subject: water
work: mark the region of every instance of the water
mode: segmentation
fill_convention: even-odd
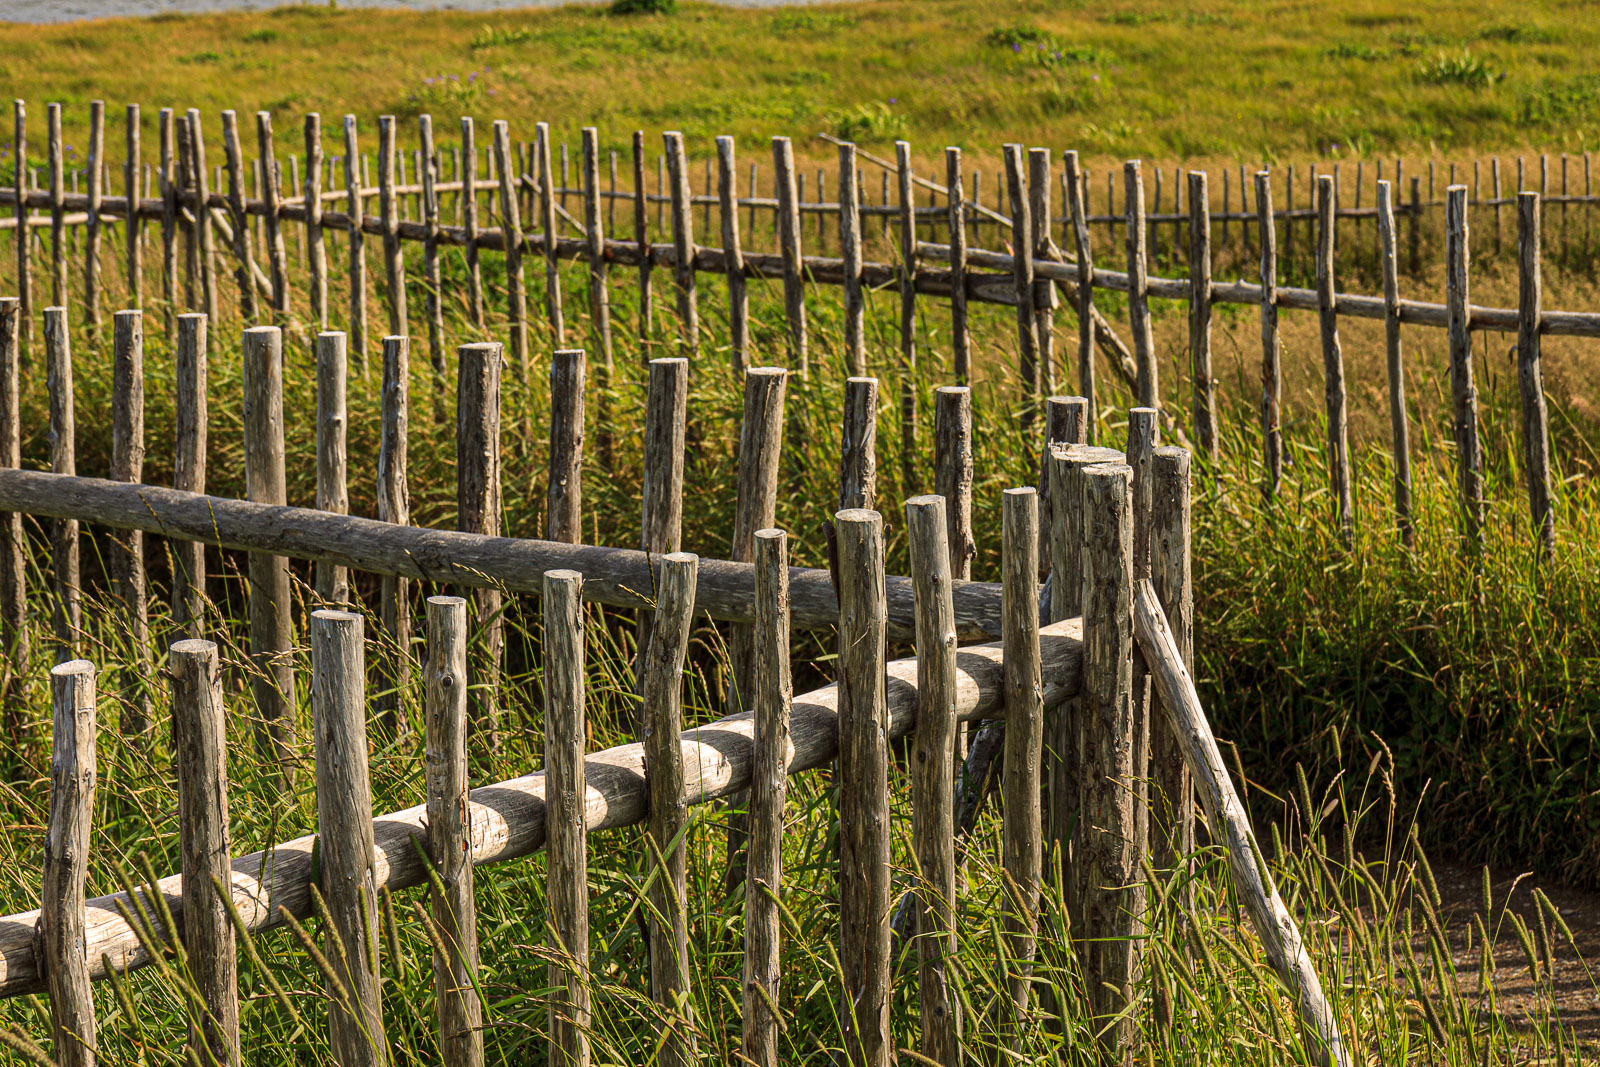
[[[158,14],[187,14],[230,11],[266,10],[284,5],[282,0],[0,0],[0,21],[27,23],[49,23],[104,18],[148,16]],[[539,7],[555,7],[576,2],[596,3],[602,0],[339,0],[339,6],[345,8],[379,7],[392,9],[478,11]],[[749,7],[766,7],[827,2],[823,0],[711,0],[728,6]]]

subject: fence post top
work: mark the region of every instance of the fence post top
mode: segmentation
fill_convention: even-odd
[[[70,678],[84,676],[94,676],[96,668],[92,662],[84,659],[75,659],[52,666],[50,674],[54,678]]]
[[[581,581],[583,576],[581,572],[573,569],[559,568],[546,571],[543,576],[544,580],[547,584],[556,584]],[[444,598],[430,598],[430,603],[436,600],[454,600],[465,603],[458,598]],[[682,553],[677,553],[672,555],[689,555]]]
[[[325,628],[348,626],[353,625],[359,627],[362,622],[361,616],[355,613],[334,609],[320,609],[313,612],[312,617],[314,622]]]
[[[763,367],[748,367],[745,372],[747,378],[752,377],[786,377],[788,373],[787,368],[779,367],[765,366]]]
[[[174,657],[213,656],[217,651],[217,645],[212,641],[201,639],[184,639],[173,643],[170,647],[170,652]]]
[[[858,525],[881,525],[882,519],[879,511],[868,509],[852,508],[838,511],[835,515],[835,519],[841,526]]]

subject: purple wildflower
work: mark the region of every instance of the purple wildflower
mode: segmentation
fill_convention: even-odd
[[[1020,53],[1020,43],[1013,42],[1013,53]]]

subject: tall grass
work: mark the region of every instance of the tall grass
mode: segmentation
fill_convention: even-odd
[[[1262,501],[1252,412],[1231,403],[1222,467],[1199,472],[1195,516],[1198,663],[1203,700],[1234,757],[1283,894],[1309,940],[1348,1041],[1374,1062],[1508,1062],[1562,1054],[1572,1043],[1550,983],[1539,986],[1531,1015],[1500,1013],[1489,969],[1462,970],[1488,937],[1503,948],[1530,944],[1535,974],[1575,951],[1559,917],[1539,925],[1492,899],[1465,923],[1443,912],[1423,855],[1425,844],[1466,859],[1534,861],[1576,874],[1593,869],[1588,826],[1596,817],[1585,723],[1594,706],[1595,503],[1587,486],[1563,493],[1557,563],[1535,565],[1516,476],[1511,390],[1486,397],[1491,515],[1483,554],[1466,551],[1458,531],[1447,446],[1427,419],[1418,419],[1417,550],[1400,548],[1386,501],[1390,471],[1380,451],[1361,449],[1357,467],[1358,539],[1347,552],[1332,525],[1316,422],[1290,427],[1291,469],[1276,503]],[[1147,1027],[1147,1063],[1290,1063],[1304,1058],[1293,1010],[1230,894],[1221,855],[1203,848],[1181,872],[1154,872],[1139,1011],[1159,1009],[1171,1024]],[[92,892],[117,890],[128,871],[177,869],[174,792],[166,731],[124,738],[119,703],[138,687],[162,682],[132,674],[126,626],[98,580],[107,531],[90,532],[84,653],[105,671]],[[785,840],[784,1062],[827,1064],[839,1043],[835,815],[831,778],[817,771],[794,780]],[[484,870],[478,881],[490,1063],[542,1063],[546,1022],[544,861],[537,856]],[[596,834],[590,860],[597,1063],[648,1064],[656,1052],[638,907],[647,865],[630,830]],[[797,563],[824,563],[821,527],[835,500],[843,334],[832,301],[813,302],[814,374],[790,382],[778,522],[793,532]],[[238,559],[219,556],[207,629],[227,661],[234,849],[244,853],[315,829],[308,775],[286,796],[248,742],[253,711],[244,673],[245,600]],[[705,1062],[737,1063],[742,903],[723,889],[725,809],[706,808],[687,835],[695,1016]],[[640,344],[627,340],[637,309],[631,285],[613,292],[619,342],[614,381],[590,392],[590,440],[609,434],[613,461],[586,467],[586,536],[598,544],[635,543],[645,356],[673,350],[668,321]],[[708,331],[692,384],[684,546],[720,556],[731,537],[741,385],[728,364],[715,284],[702,299]],[[320,975],[291,931],[259,933],[241,973],[244,1040],[252,1064],[328,1062]],[[1034,481],[1034,440],[1021,429],[1004,312],[978,314],[976,577],[997,574],[999,490]],[[48,645],[41,630],[21,696],[26,728],[0,792],[0,913],[35,907],[48,778]],[[994,1004],[1005,984],[997,819],[989,813],[965,859],[956,981],[973,1058],[995,1059]],[[103,1057],[117,1063],[179,1063],[187,1012],[181,964],[98,987]],[[1041,1004],[1024,1037],[1025,1062],[1093,1062],[1092,1038],[1056,872],[1051,872],[1035,986]],[[386,900],[384,1013],[397,1062],[435,1062],[427,931],[412,910],[420,889]],[[513,597],[508,612],[505,743],[472,751],[475,781],[495,781],[542,767],[541,649],[535,608]],[[448,526],[454,519],[453,387],[437,407],[426,359],[413,360],[412,503],[416,522]],[[536,354],[532,388],[507,374],[505,529],[516,535],[541,528],[545,365]],[[588,669],[594,749],[630,740],[631,627],[595,609]],[[213,328],[211,488],[224,496],[243,492],[236,319]],[[313,499],[314,385],[307,337],[293,329],[285,345],[290,501]],[[109,454],[109,345],[77,337],[80,471],[102,474]],[[374,805],[384,812],[421,798],[420,692],[408,688],[400,702],[412,736],[377,739],[372,756]],[[149,481],[170,479],[172,356],[154,315],[147,329]],[[699,627],[686,674],[686,716],[694,723],[724,715],[733,701],[719,632]],[[351,509],[373,512],[378,390],[371,375],[350,383]],[[891,524],[890,569],[905,572],[897,431],[880,432],[880,504]],[[896,1046],[916,1047],[915,946],[900,953],[892,1027]],[[34,466],[46,455],[44,382],[35,353],[24,383],[25,455]],[[921,321],[924,358],[915,383],[926,412],[933,386],[944,383],[942,319],[929,303]],[[796,688],[831,679],[831,637],[820,633],[796,639]],[[753,330],[759,352],[782,351],[781,300],[757,285]],[[897,885],[910,886],[908,783],[894,768]],[[893,361],[895,309],[875,300],[867,328],[875,367]],[[45,1042],[45,1006],[36,997],[0,1004],[0,1021]],[[34,619],[48,619],[46,540],[37,529],[29,574]],[[1103,397],[1101,440],[1120,441],[1127,397],[1112,385]],[[159,603],[152,625],[162,647],[174,630]],[[298,651],[302,725],[310,662]],[[931,433],[923,433],[917,466],[931,474]],[[1161,308],[1158,329],[1181,330],[1175,309]],[[462,321],[451,318],[452,341],[477,339]],[[159,546],[150,561],[159,592],[165,569]],[[303,729],[299,758],[315,758]]]

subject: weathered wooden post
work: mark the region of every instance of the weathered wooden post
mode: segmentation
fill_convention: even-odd
[[[286,780],[294,776],[294,697],[292,605],[288,560],[281,556],[253,552],[249,559],[251,680],[257,711],[257,741],[262,756],[273,760]],[[259,503],[279,505],[287,504],[284,442],[282,338],[278,326],[259,326],[246,329],[243,335],[244,435],[246,499]]]
[[[97,777],[95,666],[87,661],[74,659],[51,668],[53,716],[49,813],[43,852],[42,898],[36,937],[50,1003],[55,1062],[62,1067],[95,1067],[98,1044],[97,1027],[86,949],[87,924],[85,887]]]
[[[0,656],[4,656],[5,674],[0,690],[0,704],[4,705],[3,735],[20,753],[23,707],[16,694],[29,661],[26,588],[27,542],[21,513],[0,513]],[[20,297],[0,297],[0,468],[15,470],[21,466],[20,360],[23,307]]]
[[[1548,415],[1542,381],[1540,332],[1542,307],[1541,222],[1540,198],[1537,193],[1521,193],[1518,198],[1519,244],[1519,290],[1518,373],[1522,405],[1524,464],[1528,486],[1531,520],[1544,560],[1554,558],[1555,532],[1551,485]]]
[[[543,613],[545,642],[546,812],[551,950],[558,957],[550,963],[547,985],[552,989],[549,1007],[550,1063],[570,1067],[587,1067],[590,1057],[588,1030],[590,1013],[586,798],[587,787],[584,759],[586,725],[585,653],[581,574],[568,570],[551,570],[544,575]]]
[[[1345,375],[1337,322],[1334,250],[1336,221],[1333,177],[1323,174],[1317,179],[1316,192],[1317,229],[1316,266],[1316,284],[1325,380],[1327,458],[1334,509],[1334,516],[1347,548],[1353,541],[1354,518],[1348,438]]]
[[[189,1048],[199,1060],[237,1067],[241,1061],[235,935],[224,893],[232,890],[231,849],[226,763],[226,716],[216,644],[191,638],[171,645],[173,755],[177,781],[183,904],[183,943],[194,987],[204,1011],[190,1010]]]
[[[945,499],[946,544],[950,556],[949,565],[954,579],[970,580],[972,560],[976,553],[972,522],[973,472],[971,389],[965,386],[946,386],[937,388],[935,395],[935,494]]]
[[[734,138],[720,135],[716,140],[718,156],[718,192],[725,275],[729,292],[729,320],[731,352],[734,370],[742,372],[749,364],[749,328],[744,259],[740,239],[737,205],[737,185]]]
[[[584,191],[584,227],[589,279],[589,306],[593,335],[602,368],[608,369],[613,365],[610,304],[606,239],[600,210],[598,130],[594,127],[584,127],[582,131],[582,156]]]
[[[967,304],[967,249],[966,216],[963,186],[962,155],[960,147],[946,147],[946,181],[950,238],[949,265],[951,273],[951,341],[954,374],[959,385],[965,386],[969,380],[970,344]]]
[[[367,343],[366,267],[365,252],[364,207],[355,115],[344,116],[344,177],[347,195],[348,239],[349,310],[348,333],[362,376],[366,376],[368,364]]]
[[[208,407],[207,398],[208,348],[206,316],[197,312],[179,315],[174,375],[176,440],[174,463],[174,489],[202,494],[206,487]],[[200,634],[206,596],[206,563],[204,544],[176,539],[170,543],[173,557],[172,610],[175,624],[193,637]]]
[[[1190,171],[1188,178],[1189,210],[1189,278],[1190,286],[1189,341],[1193,390],[1193,417],[1197,442],[1207,463],[1214,473],[1219,460],[1217,410],[1211,364],[1212,284],[1209,209],[1205,171]]]
[[[1396,518],[1403,542],[1408,548],[1415,544],[1415,532],[1411,514],[1411,470],[1408,421],[1401,336],[1395,226],[1390,182],[1378,181],[1377,186],[1377,202],[1380,255],[1384,291],[1386,356],[1394,481],[1393,489]]]
[[[1064,174],[1068,188],[1068,203],[1078,267],[1077,279],[1079,342],[1078,349],[1080,394],[1087,400],[1086,443],[1094,444],[1096,436],[1097,414],[1094,361],[1095,339],[1095,316],[1092,294],[1093,267],[1091,257],[1090,237],[1084,200],[1084,177],[1080,172],[1077,151],[1064,152]]]
[[[843,983],[839,1008],[846,1060],[857,1067],[888,1067],[893,1053],[889,1032],[890,984],[890,905],[891,891],[885,655],[886,612],[882,517],[875,511],[847,508],[836,513],[840,609],[838,694],[840,857],[840,957]]]
[[[1277,288],[1277,245],[1270,172],[1263,170],[1255,175],[1256,200],[1260,258],[1259,281],[1261,286],[1260,323],[1262,342],[1262,390],[1260,407],[1263,438],[1264,493],[1269,502],[1276,498],[1282,475],[1283,445],[1281,422],[1281,345],[1278,325]],[[1293,227],[1290,219],[1285,227]]]
[[[1453,409],[1453,435],[1456,446],[1458,483],[1467,537],[1475,551],[1481,549],[1484,518],[1482,455],[1478,436],[1477,397],[1473,366],[1468,282],[1469,258],[1466,187],[1457,185],[1446,190],[1447,311]]]
[[[865,326],[865,299],[857,179],[856,145],[842,142],[838,149],[840,185],[839,210],[840,242],[844,280],[844,327],[846,366],[851,377],[866,376]],[[818,200],[821,195],[819,171]],[[824,216],[819,213],[819,224]]]
[[[582,539],[582,468],[585,422],[586,355],[583,349],[559,349],[552,354],[550,372],[551,421],[545,532],[545,540],[579,544]]]
[[[853,377],[846,380],[840,475],[840,510],[871,509],[875,505],[877,484],[876,448],[877,378]]]
[[[1021,144],[1008,144],[1003,147],[1010,204],[1013,275],[1017,300],[1017,326],[1019,371],[1024,399],[1023,420],[1025,426],[1031,422],[1040,393],[1039,351],[1034,304],[1033,228]]]
[[[67,309],[58,305],[44,309],[47,389],[50,409],[49,434],[52,473],[76,475],[74,380]],[[54,592],[52,614],[58,662],[76,659],[81,631],[81,602],[79,524],[76,519],[54,521],[50,528]]]
[[[901,490],[907,497],[919,492],[917,445],[918,425],[916,373],[916,306],[915,275],[917,267],[917,231],[909,142],[896,141],[899,217],[900,360]]]
[[[378,468],[378,516],[381,521],[409,525],[408,439],[409,431],[409,339],[391,335],[382,342],[380,446]],[[385,656],[379,667],[384,686],[374,700],[383,725],[393,736],[409,728],[400,714],[401,694],[409,685],[411,631],[410,578],[387,574],[380,579],[379,622],[393,646],[393,655]]]
[[[694,267],[695,248],[693,230],[692,201],[683,136],[680,132],[670,131],[663,134],[671,180],[674,270],[674,280],[680,328],[680,345],[685,354],[698,355],[699,331],[696,281]]]
[[[501,529],[502,488],[501,453],[501,390],[503,351],[499,342],[483,342],[458,346],[457,500],[459,530],[499,537]],[[502,617],[502,595],[498,589],[484,588],[475,591],[479,627],[484,631],[478,680],[481,689],[474,706],[474,727],[491,746],[498,735],[500,670],[504,644],[504,621]]]
[[[1131,335],[1137,371],[1137,398],[1140,406],[1160,409],[1159,365],[1155,358],[1150,311],[1148,301],[1148,273],[1143,182],[1140,161],[1131,159],[1124,166],[1125,204],[1127,224],[1126,242],[1129,283],[1128,297]]]
[[[788,137],[774,137],[772,141],[777,206],[777,228],[783,263],[783,278],[789,366],[805,377],[808,373],[808,357],[802,250],[802,236],[792,143]]]
[[[349,509],[346,396],[347,366],[346,336],[343,332],[329,331],[318,334],[314,344],[317,381],[317,480],[316,503],[318,510],[347,515]],[[325,606],[338,607],[348,604],[350,598],[347,568],[331,562],[318,561],[315,572],[315,592]]]
[[[500,219],[506,265],[511,357],[518,369],[525,387],[530,383],[531,365],[528,347],[528,331],[523,263],[524,237],[521,226],[511,153],[508,125],[503,119],[494,122],[494,153],[499,175]],[[553,233],[546,236],[553,241]]]

